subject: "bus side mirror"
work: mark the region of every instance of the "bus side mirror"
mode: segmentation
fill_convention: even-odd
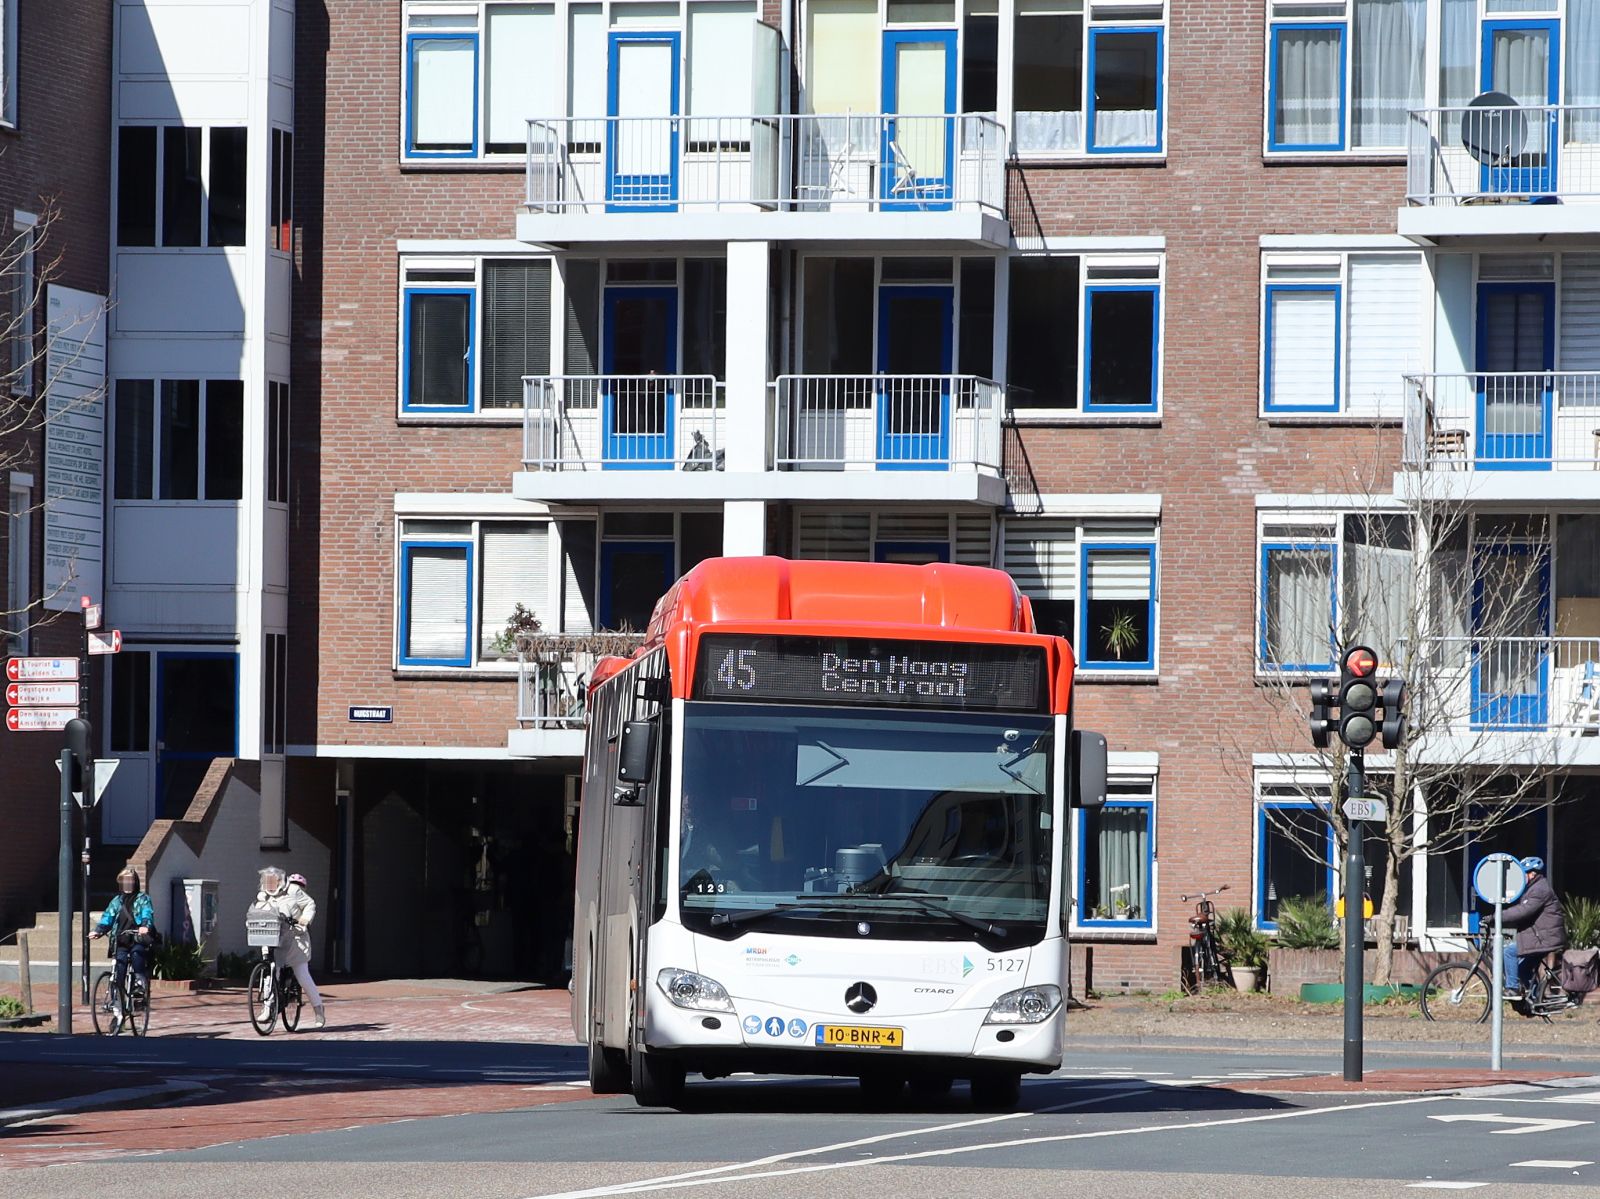
[[[622,733],[618,765],[618,783],[636,786],[647,785],[653,774],[656,751],[657,722],[649,720],[625,722]]]
[[[1106,738],[1103,734],[1083,730],[1074,730],[1071,735],[1074,770],[1070,800],[1071,806],[1081,808],[1099,808],[1106,802],[1108,763]]]

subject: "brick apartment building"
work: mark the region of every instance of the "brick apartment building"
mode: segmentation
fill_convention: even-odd
[[[45,3],[0,2],[0,237],[6,277],[0,283],[0,326],[7,334],[0,361],[0,462],[7,484],[5,518],[0,524],[3,629],[0,633],[0,654],[78,655],[81,632],[78,583],[88,585],[99,569],[92,553],[69,566],[60,555],[61,530],[46,518],[46,500],[64,486],[93,492],[76,506],[99,506],[98,481],[46,472],[44,396],[67,361],[78,378],[104,377],[103,330],[98,314],[79,320],[62,315],[81,311],[80,299],[108,294],[107,237],[110,206],[109,111],[111,24],[103,5],[84,0]],[[58,808],[54,760],[60,748],[59,734],[0,732],[0,930],[8,931],[54,895]],[[87,351],[68,349],[87,339]]]
[[[1562,890],[1595,890],[1600,602],[1595,416],[1600,364],[1600,0],[1277,0],[1230,6],[1163,0],[795,0],[240,2],[205,6],[249,23],[254,50],[224,124],[249,121],[247,229],[232,278],[260,281],[236,323],[264,354],[244,359],[244,497],[224,526],[196,523],[172,544],[197,571],[215,537],[261,548],[234,576],[193,575],[188,609],[148,600],[142,650],[114,668],[153,695],[143,741],[109,748],[148,764],[141,794],[121,800],[130,844],[155,815],[173,815],[212,756],[251,760],[263,841],[326,888],[330,963],[367,972],[562,974],[586,672],[688,567],[718,553],[1001,566],[1080,656],[1079,722],[1110,737],[1113,803],[1072,821],[1074,937],[1093,948],[1097,985],[1171,987],[1186,934],[1186,892],[1220,884],[1268,930],[1285,898],[1329,892],[1332,838],[1311,805],[1330,783],[1303,730],[1303,680],[1332,670],[1331,630],[1371,638],[1387,660],[1420,635],[1454,682],[1441,702],[1446,749],[1480,770],[1533,772],[1513,821],[1403,871],[1398,904],[1408,940],[1431,947],[1467,924],[1466,869],[1489,848],[1544,853]],[[1470,566],[1417,630],[1371,609],[1351,580],[1408,581],[1407,505],[1424,483],[1464,513],[1447,549]],[[212,715],[219,735],[165,764],[160,711],[190,676],[163,672],[164,653],[235,680],[235,708]],[[1535,590],[1510,623],[1488,618],[1478,579],[1505,561],[1534,565]],[[153,34],[124,42],[178,63],[168,3],[124,0],[117,12]],[[190,128],[219,96],[198,66],[168,123]],[[1471,117],[1461,108],[1488,90],[1510,93],[1518,113]],[[232,620],[201,619],[204,594],[240,597]],[[508,623],[520,603],[540,622],[520,651]],[[396,891],[418,897],[416,923],[391,919]],[[256,845],[233,840],[226,869],[241,871]],[[121,61],[126,81],[159,73]]]

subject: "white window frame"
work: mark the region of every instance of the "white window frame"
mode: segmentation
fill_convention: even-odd
[[[44,297],[38,285],[36,254],[38,234],[38,215],[21,210],[13,210],[12,277],[9,288],[13,301],[6,318],[10,323],[10,344],[6,349],[10,392],[16,395],[31,396],[35,391],[37,319],[39,303]]]
[[[1076,654],[1088,654],[1082,647],[1087,629],[1087,588],[1088,556],[1096,550],[1149,550],[1152,561],[1149,605],[1150,617],[1150,660],[1119,667],[1097,661],[1091,666],[1079,665],[1078,676],[1086,681],[1157,681],[1160,671],[1160,628],[1161,521],[1159,516],[1077,515],[1066,510],[1025,516],[1007,514],[999,528],[997,559],[1004,568],[1008,535],[1016,529],[1024,540],[1028,540],[1025,531],[1030,521],[1041,518],[1075,523],[1073,580],[1074,634],[1071,640]]]
[[[251,231],[253,196],[248,175],[244,181],[245,191],[244,243],[236,245],[213,245],[210,241],[210,220],[212,196],[212,130],[217,129],[244,129],[246,139],[246,159],[252,153],[248,126],[226,121],[192,124],[172,120],[160,121],[137,120],[120,122],[113,137],[114,171],[111,185],[112,221],[112,249],[137,252],[159,250],[193,253],[246,253],[254,243]],[[166,129],[196,129],[200,132],[201,186],[199,221],[200,240],[197,244],[168,246],[164,242],[165,169]],[[118,209],[121,171],[120,131],[125,128],[153,128],[156,132],[155,141],[153,225],[152,244],[123,246],[120,242],[120,213]],[[269,217],[270,210],[259,215],[262,219]],[[270,164],[270,137],[267,160]]]
[[[1427,324],[1433,315],[1432,281],[1420,250],[1366,248],[1348,250],[1310,249],[1303,251],[1268,250],[1261,254],[1258,333],[1258,415],[1264,420],[1287,423],[1397,423],[1404,417],[1401,407],[1359,406],[1352,403],[1352,311],[1351,264],[1353,259],[1381,258],[1417,262],[1417,358],[1412,369],[1422,371],[1431,337]],[[1331,290],[1335,296],[1335,384],[1334,405],[1310,407],[1274,403],[1270,393],[1272,366],[1270,330],[1272,297],[1280,290],[1307,290]]]
[[[208,465],[207,428],[210,405],[210,384],[215,383],[237,383],[241,380],[208,376],[169,376],[132,376],[111,381],[108,389],[110,416],[109,426],[110,452],[107,457],[111,502],[118,506],[157,505],[241,506],[245,501],[245,492],[248,481],[247,428],[251,408],[246,388],[241,387],[241,462],[244,467],[241,474],[241,494],[240,498],[218,499],[206,498]],[[195,427],[197,472],[195,497],[181,498],[160,497],[161,467],[162,384],[166,382],[198,382],[198,419]],[[117,498],[115,471],[118,441],[121,433],[117,426],[117,390],[122,382],[150,382],[152,387],[150,478],[150,496]]]
[[[7,576],[4,625],[0,630],[0,638],[10,642],[11,653],[26,654],[30,646],[30,626],[29,611],[32,601],[32,555],[33,475],[11,471],[8,492],[7,519]]]
[[[1104,253],[1063,251],[1023,251],[1010,255],[1012,261],[1023,258],[1074,258],[1078,259],[1076,343],[1076,403],[1074,407],[1026,407],[1008,403],[1008,412],[1023,423],[1050,424],[1080,422],[1098,423],[1159,423],[1163,416],[1166,306],[1166,253]],[[1087,405],[1088,373],[1091,362],[1089,345],[1091,292],[1115,288],[1155,290],[1155,341],[1152,385],[1154,393],[1150,405]],[[997,278],[995,306],[1005,303],[1007,337],[1010,325],[1010,294],[1008,269],[1005,295],[1002,299]]]
[[[18,53],[17,49],[18,33],[18,11],[20,0],[0,0],[0,126],[16,128],[18,123]]]
[[[484,531],[507,525],[542,526],[552,556],[549,572],[561,573],[554,556],[561,537],[555,521],[546,515],[489,516],[409,512],[396,518],[394,526],[394,561],[392,663],[396,673],[474,673],[515,674],[518,663],[484,656],[482,644],[482,612],[484,576]],[[468,585],[467,594],[467,625],[468,653],[464,662],[446,665],[407,661],[403,650],[410,620],[402,575],[408,566],[406,546],[460,546],[467,550]],[[552,632],[561,624],[546,614],[559,609],[548,594],[529,605]],[[435,525],[464,526],[466,531],[456,533],[430,532],[426,527]],[[552,576],[547,573],[547,591]]]
[[[1107,806],[1143,809],[1148,815],[1148,837],[1146,855],[1149,883],[1148,906],[1143,917],[1135,919],[1098,918],[1086,916],[1085,867],[1091,847],[1085,844],[1086,809],[1074,808],[1070,811],[1071,874],[1063,884],[1070,889],[1071,913],[1067,928],[1070,934],[1088,939],[1115,941],[1152,941],[1158,936],[1160,899],[1158,822],[1160,806],[1158,766],[1138,767],[1119,765],[1114,754],[1109,766]]]

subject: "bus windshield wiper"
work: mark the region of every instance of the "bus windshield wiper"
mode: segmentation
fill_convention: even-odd
[[[780,914],[802,909],[815,908],[821,905],[813,903],[780,903],[768,907],[743,909],[730,911],[718,910],[711,913],[709,917],[709,924],[714,927],[735,927],[769,915]]]
[[[1008,935],[1007,927],[967,914],[938,901],[944,897],[926,896],[920,893],[903,891],[893,892],[869,892],[880,899],[895,900],[906,900],[923,912],[945,918],[993,937],[1002,938]]]

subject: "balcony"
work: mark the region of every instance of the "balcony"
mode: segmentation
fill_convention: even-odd
[[[588,634],[536,634],[518,638],[517,693],[517,728],[508,734],[508,747],[513,754],[532,757],[582,757],[587,714],[588,682],[598,658],[609,654],[627,656],[642,643],[642,635],[631,633],[592,633]]]
[[[1003,390],[995,381],[968,375],[869,374],[865,375],[787,375],[778,377],[773,390],[774,468],[795,474],[796,490],[806,498],[895,498],[938,499],[950,502],[1004,503],[1005,490],[1001,471],[1004,404]]]
[[[1004,214],[1006,132],[993,118],[981,115],[848,115],[688,117],[684,116],[535,119],[528,121],[525,206],[518,218],[518,238],[547,244],[592,238],[614,241],[707,240],[794,238],[953,239],[1005,244],[1009,237]],[[878,213],[914,214],[915,220],[881,221]],[[678,214],[664,227],[660,214]]]
[[[1417,110],[1410,113],[1407,172],[1407,207],[1400,211],[1399,232],[1421,240],[1474,235],[1529,235],[1600,232],[1600,170],[1600,105],[1551,105],[1504,107],[1449,107]]]
[[[1404,419],[1404,458],[1407,469],[1459,476],[1453,482],[1462,495],[1488,499],[1600,498],[1600,372],[1511,372],[1407,375],[1407,401]]]
[[[1477,638],[1461,636],[1430,638],[1426,672],[1435,695],[1421,702],[1439,715],[1428,722],[1443,732],[1429,738],[1428,755],[1443,760],[1487,760],[1600,764],[1600,637],[1505,637]]]

